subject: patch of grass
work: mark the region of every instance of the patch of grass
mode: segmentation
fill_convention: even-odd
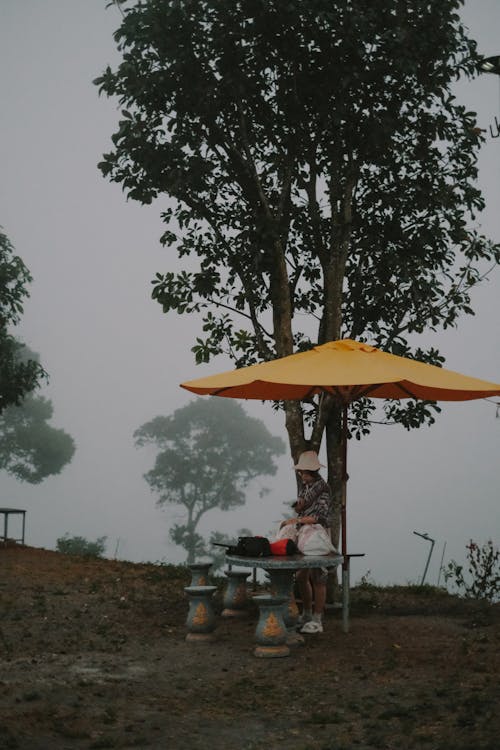
[[[430,598],[441,598],[445,599],[450,596],[449,592],[445,589],[428,584],[411,584],[411,583],[404,587],[398,586],[387,587],[389,590],[396,594],[404,592],[418,596]]]
[[[36,593],[33,597],[33,605],[36,610],[39,614],[46,614],[47,610],[47,604],[46,597],[44,593]]]
[[[189,581],[191,577],[191,573],[186,566],[178,565],[162,562],[158,562],[150,566],[144,577],[147,581],[154,582],[164,583],[165,581],[180,582],[186,585]]]
[[[23,694],[22,697],[24,701],[30,702],[38,700],[42,697],[40,693],[34,690],[33,691],[29,691]]]
[[[12,644],[8,641],[1,627],[0,628],[0,643],[2,643],[5,651],[6,653],[10,653],[13,649],[13,648]]]
[[[130,740],[129,740],[128,744],[133,747],[145,748],[150,745],[150,741],[146,735],[138,735]]]
[[[65,722],[55,721],[53,725],[53,728],[56,733],[62,737],[73,740],[82,739],[86,739],[89,737],[89,733],[85,730],[79,729]]]
[[[107,748],[111,748],[118,747],[118,740],[110,736],[102,736],[93,741],[89,746],[90,750],[101,750]]]
[[[329,712],[331,711],[321,711],[319,712],[313,712],[309,718],[305,719],[304,723],[307,724],[319,725],[332,724],[339,724],[346,721],[345,715],[344,717],[341,712],[337,711]]]
[[[370,731],[366,733],[365,738],[366,745],[371,748],[375,748],[375,749],[388,747],[387,742],[387,735],[385,731],[381,731],[378,727],[369,727]]]
[[[405,719],[413,717],[413,711],[410,707],[399,705],[393,705],[383,711],[379,714],[377,718],[381,720],[400,719]]]
[[[16,750],[21,747],[17,738],[8,728],[0,726],[0,747],[5,748],[5,750]]]
[[[398,655],[396,651],[392,651],[388,653],[388,654],[381,665],[380,668],[381,673],[394,671],[399,665],[399,660]]]
[[[116,710],[112,707],[107,707],[103,713],[101,719],[104,724],[112,724],[116,723],[117,719],[117,714]]]

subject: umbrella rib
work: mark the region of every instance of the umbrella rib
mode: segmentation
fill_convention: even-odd
[[[356,395],[355,398],[361,398],[369,395],[375,391],[380,387],[388,384],[384,383],[377,383],[367,386],[364,390],[360,390]],[[409,389],[404,386],[398,382],[394,382],[393,385],[400,389],[404,394],[412,398],[419,398]]]
[[[411,391],[400,383],[398,382],[394,384],[402,391],[407,395],[413,398],[420,398]]]
[[[381,385],[384,385],[381,383],[375,383],[377,384],[372,384],[368,386],[366,386],[364,390],[360,388],[360,390],[359,391],[355,393],[355,398],[362,398],[368,395],[375,390]]]
[[[346,387],[338,386],[334,386],[326,388],[324,390],[338,397],[339,401],[343,404],[346,405],[359,398],[366,396],[381,385],[381,383],[377,383],[363,388],[359,386],[350,386]]]
[[[333,396],[337,399],[339,403],[345,405],[347,404],[352,400],[349,398],[346,399],[345,394],[342,389],[342,387],[336,386],[323,386],[322,389],[324,392],[329,394]]]
[[[347,404],[357,399],[367,396],[385,383],[375,383],[364,388],[353,386],[348,390],[348,396],[346,399],[346,390],[338,386],[330,386],[324,387],[316,385],[311,387],[305,395],[299,398],[299,400],[304,400],[316,395],[319,389],[336,397],[343,404]],[[400,383],[396,382],[393,384],[402,391],[407,396],[414,398],[420,398]],[[234,386],[226,386],[214,390],[211,395],[218,396],[226,392],[231,390]]]
[[[228,387],[223,387],[215,390],[210,394],[208,395],[212,395],[217,396],[227,391],[231,390],[231,386],[226,386]]]

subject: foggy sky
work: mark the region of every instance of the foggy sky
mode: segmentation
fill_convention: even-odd
[[[70,432],[77,444],[76,456],[62,474],[34,487],[0,475],[0,505],[27,509],[27,544],[51,549],[65,532],[90,538],[108,535],[107,555],[135,561],[183,561],[185,552],[168,542],[168,525],[181,519],[180,508],[156,509],[154,497],[142,476],[154,461],[154,451],[134,448],[133,430],[158,414],[168,414],[195,398],[178,387],[181,381],[232,368],[232,363],[222,355],[209,365],[196,367],[190,349],[199,330],[196,318],[163,315],[159,305],[150,300],[150,281],[156,272],[179,266],[172,253],[159,247],[165,198],[146,208],[126,200],[119,186],[105,182],[95,165],[109,148],[118,119],[115,103],[100,97],[91,82],[109,64],[119,63],[111,35],[122,20],[116,8],[105,9],[105,0],[0,0],[0,224],[34,277],[22,324],[15,331],[40,357],[51,378],[43,393],[54,402],[54,425]],[[371,578],[381,583],[420,581],[430,546],[412,532],[426,532],[437,541],[427,580],[435,584],[445,542],[445,561],[463,558],[468,539],[499,541],[499,470],[500,423],[494,404],[480,401],[445,405],[436,425],[409,433],[399,426],[375,427],[369,439],[349,443],[348,530],[350,551],[367,555],[353,563],[353,582],[369,571]],[[462,319],[459,329],[424,338],[439,347],[449,369],[500,383],[500,277],[497,271],[472,298],[476,316]],[[280,458],[278,475],[264,481],[272,493],[261,500],[254,489],[243,509],[228,513],[213,512],[204,518],[202,532],[218,528],[233,533],[244,525],[257,534],[267,533],[281,517],[284,503],[295,496],[295,484],[289,455]],[[489,137],[480,152],[480,183],[488,204],[479,222],[485,234],[500,242],[499,196],[500,142]],[[499,53],[500,3],[496,0],[470,0],[462,15],[485,56]],[[467,107],[480,112],[479,124],[486,129],[500,113],[500,77],[486,75],[456,88]],[[245,402],[247,412],[264,420],[272,432],[286,439],[283,415],[274,413],[269,404]]]

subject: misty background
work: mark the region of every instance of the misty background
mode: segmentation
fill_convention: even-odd
[[[100,97],[92,82],[109,63],[114,68],[120,61],[111,36],[122,20],[119,11],[102,0],[0,0],[0,224],[34,278],[22,322],[13,332],[39,354],[51,381],[39,392],[52,400],[55,412],[52,424],[72,434],[77,446],[73,461],[61,474],[33,487],[0,474],[0,506],[26,509],[26,544],[55,550],[57,538],[67,533],[92,539],[107,535],[107,556],[133,561],[183,562],[186,553],[168,540],[168,526],[181,520],[181,510],[169,505],[160,510],[142,475],[154,464],[154,449],[135,449],[132,436],[135,429],[158,414],[169,414],[196,398],[179,387],[180,382],[234,367],[227,357],[220,356],[207,365],[196,366],[190,349],[200,328],[197,318],[162,314],[160,306],[149,298],[154,273],[180,267],[173,252],[159,246],[165,197],[147,208],[126,200],[119,186],[105,181],[96,166],[118,125],[116,103]],[[371,436],[360,442],[351,439],[348,450],[348,541],[350,552],[366,554],[352,561],[352,582],[369,573],[377,583],[420,582],[430,545],[412,532],[427,532],[436,542],[426,582],[437,583],[441,559],[463,561],[468,540],[499,542],[500,427],[495,400],[444,404],[434,427],[407,432],[401,426],[374,426]],[[446,358],[446,368],[500,383],[500,275],[497,269],[471,297],[476,316],[463,318],[458,329],[418,338],[422,345],[433,343]],[[500,116],[500,76],[486,75],[457,85],[456,94],[468,108],[479,112],[478,125],[488,131],[480,153],[479,181],[488,205],[478,221],[484,234],[500,242],[500,139],[491,138],[488,127]],[[262,479],[270,494],[260,499],[257,485],[249,491],[245,507],[226,513],[215,511],[204,516],[199,530],[206,535],[215,528],[235,535],[242,526],[262,535],[274,528],[297,490],[289,454],[279,458],[277,476]],[[496,0],[468,0],[462,15],[483,56],[499,55],[500,3]],[[273,411],[270,403],[241,402],[248,414],[263,420],[271,432],[286,439],[283,413]],[[10,517],[9,536],[19,532],[16,517]]]

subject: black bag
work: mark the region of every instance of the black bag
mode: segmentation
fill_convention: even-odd
[[[236,545],[230,545],[214,542],[212,543],[216,546],[222,546],[226,548],[227,554],[245,557],[259,557],[272,556],[271,548],[269,540],[267,538],[260,536],[253,536],[251,537],[239,537]]]
[[[272,554],[269,540],[267,538],[259,536],[252,537],[239,537],[233,554],[242,556],[257,557],[271,556]]]

